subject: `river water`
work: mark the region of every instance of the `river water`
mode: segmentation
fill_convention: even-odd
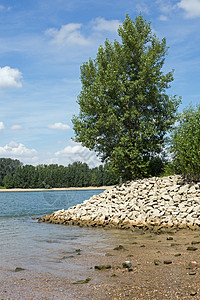
[[[102,240],[109,239],[110,232],[99,229],[83,228],[42,223],[38,223],[37,220],[33,220],[32,217],[36,217],[51,213],[57,210],[70,207],[82,202],[94,195],[103,192],[103,190],[89,190],[85,191],[53,191],[21,192],[0,192],[0,272],[5,273],[13,270],[17,267],[21,267],[33,271],[42,272],[40,271],[56,272],[62,274],[62,264],[58,264],[63,255],[67,256],[74,255],[76,250],[85,246],[100,247]]]

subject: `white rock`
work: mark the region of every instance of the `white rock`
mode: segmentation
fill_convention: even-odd
[[[180,175],[161,178],[154,178],[139,180],[114,187],[113,189],[107,190],[100,195],[96,195],[76,206],[72,207],[67,210],[62,209],[52,214],[56,219],[81,219],[85,221],[93,220],[101,222],[108,221],[116,225],[120,222],[129,222],[133,225],[158,224],[162,223],[162,225],[169,226],[182,224],[183,225],[187,225],[185,224],[200,226],[200,182],[194,185],[185,184],[183,179]]]

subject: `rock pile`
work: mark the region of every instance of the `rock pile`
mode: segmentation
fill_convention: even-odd
[[[148,228],[157,230],[161,228],[184,228],[188,227],[192,229],[200,229],[200,183],[189,183],[181,175],[177,175],[160,178],[155,177],[129,182],[116,186],[111,189],[106,190],[102,193],[94,196],[80,204],[65,210],[63,209],[46,216],[39,218],[39,222],[45,222],[68,225],[114,227],[114,228],[133,229],[136,227]]]

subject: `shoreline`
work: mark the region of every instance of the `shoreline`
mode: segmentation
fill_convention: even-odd
[[[95,187],[92,186],[88,187],[77,187],[59,188],[53,188],[49,189],[39,188],[20,188],[4,189],[0,189],[0,192],[30,192],[47,191],[76,191],[81,190],[79,191],[90,190],[105,190],[113,188],[113,186],[99,186],[101,187],[93,186]]]
[[[66,265],[64,274],[60,275],[51,270],[48,272],[35,272],[23,265],[24,270],[17,272],[10,270],[4,271],[5,274],[0,275],[1,283],[0,295],[2,299],[18,300],[25,299],[69,299],[73,300],[77,299],[106,300],[122,300],[127,299],[134,300],[153,299],[157,300],[164,299],[199,299],[200,290],[199,281],[199,252],[200,234],[197,232],[192,232],[188,230],[172,231],[172,230],[160,235],[148,233],[142,234],[140,232],[120,231],[116,240],[109,243],[92,246],[80,245],[79,254],[72,256],[61,258],[65,254],[55,251],[55,262],[57,268],[61,265]],[[188,251],[188,246],[194,245],[195,241],[197,245],[196,251]],[[130,269],[123,267],[123,262],[130,261],[132,267]],[[96,269],[95,266],[106,266],[102,269]],[[60,264],[56,264],[57,259],[60,259]],[[69,268],[73,265],[72,269]]]

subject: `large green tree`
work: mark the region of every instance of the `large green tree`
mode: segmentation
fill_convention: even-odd
[[[80,107],[80,111],[78,116],[73,116],[72,122],[73,122],[75,134],[75,141],[80,142],[91,150],[96,151],[103,161],[109,162],[114,172],[125,179],[139,178],[147,174],[150,160],[161,152],[165,134],[173,123],[176,111],[180,100],[175,96],[171,97],[167,95],[166,91],[173,80],[173,70],[164,75],[162,69],[167,51],[166,41],[164,38],[160,41],[152,32],[150,24],[140,14],[133,22],[128,15],[122,26],[119,27],[118,32],[121,42],[115,41],[112,43],[106,40],[104,46],[99,47],[97,55],[95,59],[90,59],[81,66],[81,75],[82,89],[78,97],[78,103]]]

